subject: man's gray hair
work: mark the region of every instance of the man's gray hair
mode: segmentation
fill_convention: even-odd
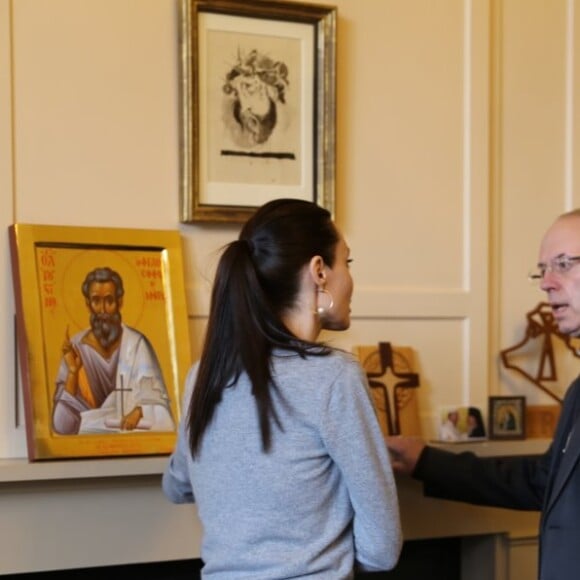
[[[87,275],[82,285],[82,292],[86,300],[89,300],[90,285],[96,282],[100,283],[111,282],[115,285],[115,295],[117,299],[121,298],[124,294],[124,289],[121,276],[115,271],[108,267],[103,267],[101,268],[96,268]]]

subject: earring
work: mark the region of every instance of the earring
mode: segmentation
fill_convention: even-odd
[[[329,302],[328,306],[317,306],[316,310],[316,314],[320,316],[324,315],[327,312],[333,307],[334,303],[332,295],[329,291],[324,288],[317,288],[318,295],[323,294],[327,295]]]

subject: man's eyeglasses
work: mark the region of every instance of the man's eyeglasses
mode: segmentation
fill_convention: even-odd
[[[580,260],[580,256],[570,256],[564,255],[554,258],[545,264],[539,264],[536,272],[533,272],[528,275],[529,280],[534,282],[541,281],[547,272],[552,272],[558,274],[564,274],[570,271]]]

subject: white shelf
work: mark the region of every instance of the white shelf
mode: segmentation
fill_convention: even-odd
[[[154,457],[79,459],[29,462],[26,458],[8,459],[0,459],[0,484],[6,483],[99,478],[162,475],[168,460],[168,456],[156,456]],[[515,441],[487,441],[452,443],[431,443],[429,444],[455,452],[471,451],[481,456],[533,455],[543,453],[549,446],[551,440],[543,439],[527,439]]]
[[[171,504],[163,494],[160,477],[168,462],[168,456],[78,459],[30,462],[26,459],[0,459],[0,512],[3,516],[0,531],[0,574],[92,567],[126,563],[184,559],[198,557],[202,531],[195,505],[178,506]],[[475,506],[425,497],[419,482],[408,478],[398,478],[398,487],[403,529],[407,539],[508,534],[514,537],[529,537],[537,532],[539,515],[535,512],[524,512]],[[546,440],[486,441],[443,446],[454,451],[469,450],[481,455],[541,454],[550,443]],[[98,545],[100,549],[86,552],[86,545]]]
[[[523,440],[509,440],[505,441],[495,440],[471,441],[468,440],[455,443],[433,441],[428,444],[457,453],[465,451],[470,451],[482,457],[490,457],[495,456],[502,457],[518,455],[539,455],[545,452],[551,443],[551,439],[527,439]]]
[[[0,484],[33,481],[62,480],[116,477],[126,477],[152,475],[162,475],[168,460],[168,456],[158,456],[154,457],[85,459],[80,459],[61,461],[45,461],[29,462],[27,458],[7,459],[0,459]]]

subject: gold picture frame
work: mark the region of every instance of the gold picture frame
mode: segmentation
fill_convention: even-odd
[[[29,460],[169,454],[173,450],[180,414],[181,390],[191,359],[180,234],[176,231],[13,224],[9,228],[16,312],[16,324]]]
[[[264,0],[180,0],[180,108],[181,112],[180,175],[180,210],[182,222],[242,222],[248,219],[257,207],[272,199],[282,197],[308,199],[326,208],[334,215],[335,183],[336,67],[336,6]]]

